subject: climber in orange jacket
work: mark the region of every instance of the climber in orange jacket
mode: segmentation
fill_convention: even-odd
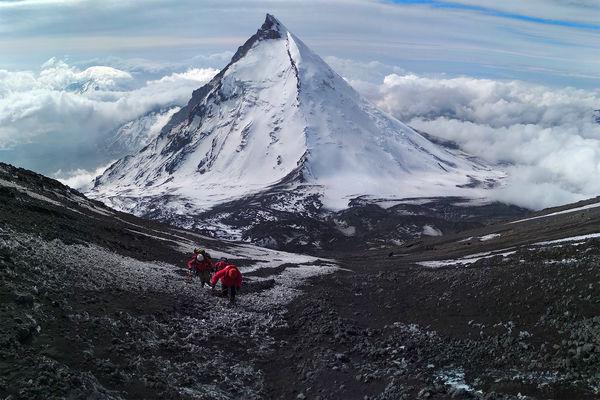
[[[231,305],[235,305],[235,298],[237,291],[241,288],[242,280],[242,275],[238,268],[235,265],[227,263],[224,261],[220,261],[215,264],[215,267],[219,270],[212,276],[211,287],[214,289],[218,281],[221,280],[222,290],[222,296],[229,297]]]

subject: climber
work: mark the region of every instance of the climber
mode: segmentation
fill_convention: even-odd
[[[219,261],[214,266],[219,270],[212,276],[211,287],[214,289],[218,281],[221,280],[222,290],[222,296],[226,297],[228,296],[230,301],[230,305],[235,305],[236,301],[235,298],[237,291],[241,288],[242,280],[242,274],[235,265],[223,261]]]
[[[200,277],[201,285],[203,288],[205,285],[210,286],[210,282],[211,274],[213,267],[212,260],[209,254],[204,250],[199,249],[195,248],[193,252],[193,258],[188,261],[187,266],[190,271],[191,272]]]

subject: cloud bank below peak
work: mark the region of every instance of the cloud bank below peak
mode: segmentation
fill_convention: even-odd
[[[596,91],[568,88],[558,89],[516,81],[500,81],[467,77],[453,78],[390,74],[377,84],[351,79],[352,84],[381,108],[417,129],[454,142],[466,151],[492,163],[503,164],[509,175],[506,186],[493,193],[495,199],[535,209],[553,206],[600,195],[600,126],[595,119],[595,110],[600,108],[600,93]]]
[[[114,158],[115,154],[105,154],[101,148],[107,137],[124,124],[154,110],[186,104],[193,90],[201,86],[213,77],[219,71],[212,68],[193,68],[176,72],[168,72],[159,78],[147,80],[148,75],[122,70],[104,65],[95,65],[82,68],[72,66],[61,60],[52,59],[36,71],[14,71],[0,70],[0,159],[48,174],[61,170],[94,169]]]

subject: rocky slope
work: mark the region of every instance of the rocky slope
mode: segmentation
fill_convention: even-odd
[[[254,246],[214,241],[198,235],[117,212],[88,199],[58,182],[28,171],[0,164],[0,368],[0,397],[4,399],[91,399],[159,398],[164,399],[233,398],[262,398],[265,384],[262,360],[272,357],[278,344],[273,334],[284,325],[285,305],[300,293],[301,282],[314,274],[329,274],[335,269],[334,263],[310,257],[262,249]],[[236,309],[228,309],[224,300],[213,296],[185,273],[184,264],[193,246],[207,248],[213,257],[226,257],[240,265],[246,281]]]
[[[290,327],[285,336],[296,350],[280,364],[280,369],[270,377],[269,398],[434,399],[600,399],[599,383],[600,287],[600,241],[592,240],[575,246],[550,246],[529,250],[525,248],[510,256],[485,259],[468,265],[454,264],[433,269],[397,260],[345,260],[342,264],[353,272],[337,273],[334,282],[316,280],[310,297],[300,299],[292,305],[288,318]],[[296,375],[301,383],[292,387],[281,384]]]
[[[286,338],[296,345],[296,351],[283,362],[293,367],[279,369],[269,381],[279,382],[297,375],[303,384],[292,388],[276,384],[269,387],[270,394],[275,398],[449,399],[600,399],[599,337],[600,332],[600,198],[538,212],[528,217],[446,236],[432,237],[383,251],[344,257],[339,262],[347,269],[336,274],[333,280],[316,279],[310,297],[299,298],[290,308]]]
[[[94,398],[101,399],[290,399],[599,399],[600,316],[600,201],[595,199],[451,235],[423,238],[418,241],[384,249],[337,253],[334,261],[210,239],[191,232],[114,211],[50,179],[0,163],[0,397],[14,399]],[[185,274],[183,265],[190,248],[198,245],[209,249],[214,256],[235,259],[247,278],[237,308],[230,309]]]

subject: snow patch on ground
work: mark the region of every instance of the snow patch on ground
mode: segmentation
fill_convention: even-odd
[[[479,241],[481,242],[488,241],[501,236],[501,234],[495,233],[491,234],[490,234],[478,237]]]
[[[114,217],[114,214],[108,211],[103,210],[93,205],[90,205],[83,201],[78,201],[78,205],[95,213],[110,217]]]
[[[436,375],[436,378],[444,384],[444,385],[449,386],[455,390],[470,392],[476,392],[471,386],[466,383],[465,378],[465,374],[462,368],[457,368],[455,369],[447,369],[439,371]],[[456,396],[452,396],[453,398]]]
[[[429,198],[404,198],[402,199],[374,199],[370,200],[370,201],[382,208],[387,209],[400,205],[423,205],[431,203],[435,199]],[[370,196],[363,196],[361,197],[369,201]]]
[[[442,236],[442,231],[430,225],[425,225],[424,227],[423,225],[422,235],[429,236]]]
[[[347,224],[343,221],[334,218],[334,222],[338,231],[339,231],[344,235],[350,237],[355,235],[356,233],[356,227]]]
[[[575,242],[584,241],[589,239],[600,238],[600,233],[591,233],[593,234],[589,234],[583,235],[570,237],[559,239],[547,241],[537,242],[532,245],[542,246],[555,244],[559,243],[570,242]]]
[[[595,208],[600,207],[600,201],[599,203],[595,203],[575,208],[559,211],[548,214],[532,217],[510,222],[510,224],[514,224],[543,218],[559,215],[571,213]]]
[[[39,194],[28,189],[13,182],[7,181],[0,178],[0,186],[8,187],[16,189],[20,192],[25,194],[30,197],[35,199],[50,203],[56,206],[63,207],[63,205],[57,201],[56,201],[45,196]]]
[[[483,206],[491,204],[491,200],[484,198],[474,198],[472,199],[466,199],[463,201],[453,203],[454,206],[461,207],[476,207]]]
[[[426,267],[433,268],[437,268],[454,265],[468,265],[476,262],[480,260],[494,257],[499,256],[506,257],[516,253],[516,251],[504,251],[509,249],[505,249],[492,252],[477,253],[460,258],[456,259],[439,260],[425,261],[417,262],[416,264]]]
[[[89,290],[103,290],[111,288],[118,288],[124,290],[159,291],[175,294],[184,293],[193,296],[198,295],[199,287],[182,276],[185,268],[162,262],[141,261],[114,253],[93,244],[83,245],[79,244],[68,245],[59,240],[45,241],[40,238],[3,229],[0,239],[0,248],[5,247],[11,249],[23,248],[23,253],[32,258],[43,257],[45,263],[52,265],[60,265],[71,271],[71,277],[77,286]],[[322,274],[334,273],[338,268],[332,260],[325,260],[312,257],[259,248],[255,246],[243,245],[238,248],[231,245],[231,254],[225,253],[232,258],[247,258],[254,261],[252,265],[242,269],[242,273],[277,267],[284,264],[297,264],[272,277],[276,284],[268,290],[243,296],[240,309],[253,312],[269,310],[285,305],[300,293],[300,287],[307,278]],[[220,256],[222,252],[210,250],[209,251]],[[313,264],[320,261],[319,265]]]

